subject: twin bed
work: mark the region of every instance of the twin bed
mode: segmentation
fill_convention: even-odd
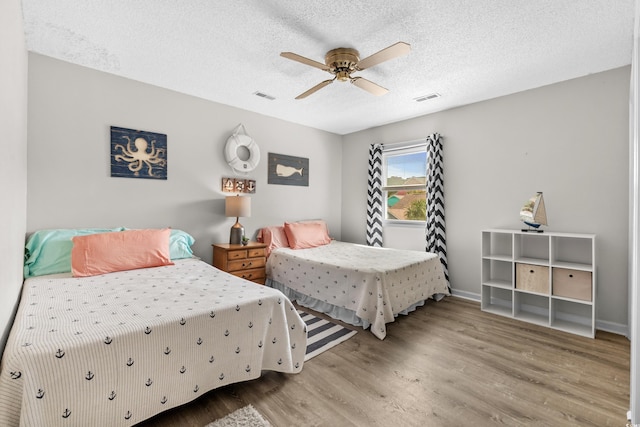
[[[386,324],[392,322],[400,314],[406,314],[423,305],[428,298],[438,298],[449,294],[440,261],[436,254],[371,247],[336,241],[326,245],[305,249],[281,248],[272,252],[267,263],[267,285],[283,292],[290,300],[350,324],[368,329],[380,340],[386,337]]]
[[[381,340],[387,332],[384,324],[424,303],[426,299],[449,293],[439,260],[434,254],[379,249],[333,241],[325,233],[322,244],[298,248],[316,242],[317,225],[302,225],[286,243],[273,237],[274,227],[265,227],[259,235],[268,240],[267,276],[271,287],[258,285],[219,270],[192,256],[193,237],[179,230],[45,230],[36,233],[27,241],[24,283],[20,305],[2,358],[0,377],[0,425],[50,426],[91,425],[131,426],[158,413],[190,401],[215,388],[259,377],[264,369],[294,374],[302,370],[306,347],[306,327],[290,300],[371,330]],[[158,243],[169,239],[168,248]]]
[[[408,314],[431,298],[438,300],[450,293],[439,256],[432,253],[372,247],[337,241],[330,239],[326,225],[323,221],[310,221],[302,223],[286,223],[282,226],[264,227],[259,234],[259,239],[268,245],[269,255],[266,266],[267,285],[283,292],[290,300],[350,324],[368,329],[380,340],[386,337],[386,324],[392,322],[400,314]]]

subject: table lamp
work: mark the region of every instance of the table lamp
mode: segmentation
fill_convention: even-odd
[[[232,244],[241,244],[244,233],[244,227],[239,222],[239,217],[250,217],[251,213],[251,198],[238,195],[236,196],[227,196],[225,199],[225,216],[230,217],[236,217],[236,223],[231,227],[229,243]]]

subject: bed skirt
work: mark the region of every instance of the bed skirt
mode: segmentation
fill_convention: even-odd
[[[354,326],[360,326],[364,329],[370,328],[370,322],[357,316],[357,314],[352,310],[336,306],[301,293],[282,284],[274,280],[267,278],[265,285],[281,291],[291,302],[295,301],[301,306],[326,314],[331,317]],[[422,300],[397,313],[393,314],[396,319],[400,314],[407,315],[425,304],[426,300]],[[436,301],[439,301],[445,297],[445,294],[434,294],[432,298]]]

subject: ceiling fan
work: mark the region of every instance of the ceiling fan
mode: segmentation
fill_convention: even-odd
[[[390,46],[377,52],[366,58],[360,60],[358,50],[351,48],[339,48],[331,50],[326,54],[324,64],[307,58],[291,52],[281,52],[281,56],[328,72],[334,75],[333,79],[325,80],[299,95],[294,99],[301,99],[310,95],[337,80],[342,81],[349,81],[356,86],[374,95],[379,96],[386,94],[389,90],[379,85],[361,77],[352,77],[351,73],[363,70],[392,59],[408,54],[411,48],[409,44],[404,42],[398,42]]]

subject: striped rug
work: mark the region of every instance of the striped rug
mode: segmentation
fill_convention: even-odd
[[[300,310],[297,310],[305,324],[306,322],[308,334],[306,354],[304,360],[306,361],[331,348],[346,340],[356,334],[357,331],[351,330],[332,322],[315,316]]]

